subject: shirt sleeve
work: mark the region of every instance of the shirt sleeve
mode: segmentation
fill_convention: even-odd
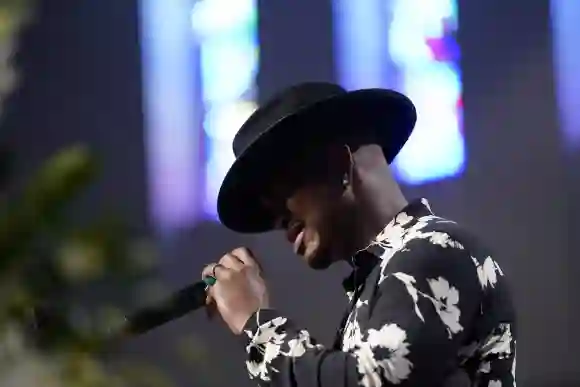
[[[387,266],[384,258],[377,286],[370,299],[359,299],[352,314],[369,317],[349,319],[342,351],[328,349],[316,343],[307,331],[299,328],[288,318],[276,310],[261,310],[250,319],[245,329],[248,339],[246,347],[248,357],[246,363],[250,378],[257,380],[261,386],[332,387],[426,386],[440,384],[457,366],[457,354],[473,318],[480,310],[481,291],[476,268],[467,250],[444,234],[411,241],[393,255]]]

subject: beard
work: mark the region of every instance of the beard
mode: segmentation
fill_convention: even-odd
[[[313,253],[311,257],[304,257],[309,267],[315,270],[325,270],[337,262],[351,259],[351,253],[355,253],[354,247],[357,234],[356,225],[356,208],[351,201],[343,201],[338,203],[335,207],[329,208],[324,212],[326,216],[319,224],[324,226],[318,228],[319,244],[317,250]]]

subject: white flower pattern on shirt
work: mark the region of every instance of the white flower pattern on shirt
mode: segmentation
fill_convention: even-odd
[[[452,363],[472,378],[472,387],[515,387],[515,345],[514,314],[501,269],[488,252],[454,222],[433,215],[426,200],[422,199],[409,205],[391,221],[368,248],[356,256],[356,265],[369,270],[360,281],[355,275],[346,290],[352,306],[345,316],[334,347],[328,348],[316,343],[307,330],[296,327],[292,321],[273,309],[259,311],[246,325],[248,359],[246,363],[250,377],[270,386],[323,387],[372,387],[443,384],[442,376],[456,371],[448,368]]]
[[[265,381],[269,381],[269,371],[268,367],[273,359],[279,356],[281,352],[281,347],[287,334],[282,332],[277,332],[277,329],[285,324],[287,319],[283,317],[277,317],[260,326],[256,332],[249,331],[245,331],[247,335],[252,339],[247,348],[248,354],[253,349],[258,351],[261,355],[261,361],[257,362],[249,360],[246,362],[249,373],[253,377],[258,377]],[[271,371],[277,372],[273,367]]]
[[[416,280],[411,276],[404,273],[393,273],[392,276],[403,282],[414,304],[414,310],[420,320],[424,322],[425,320],[418,306],[419,292],[415,286]],[[427,297],[422,292],[421,295]]]
[[[380,385],[380,381],[385,378],[393,384],[398,384],[409,376],[412,366],[411,362],[406,358],[409,353],[409,345],[406,341],[406,332],[395,324],[386,324],[379,330],[370,329],[366,340],[359,343],[353,353],[357,356],[359,373],[363,375],[360,384],[365,387],[369,387]],[[376,359],[374,355],[374,350],[378,348],[390,351],[388,358],[380,360]]]
[[[514,387],[515,387],[516,373],[516,361],[517,355],[515,350],[514,349],[514,354],[512,366],[511,373],[514,380]],[[514,341],[514,346],[515,344],[515,339]]]
[[[510,357],[512,354],[512,343],[515,341],[512,335],[511,326],[512,325],[503,323],[498,325],[496,329],[491,334],[480,347],[480,351],[483,357],[488,357],[495,356],[502,358]]]
[[[299,357],[303,355],[309,349],[315,348],[320,346],[313,344],[312,340],[308,331],[304,330],[299,332],[298,337],[291,339],[288,343],[289,351],[283,354],[286,356],[291,357]]]
[[[463,328],[459,322],[461,313],[457,305],[459,301],[459,291],[451,285],[444,278],[440,277],[436,280],[430,279],[427,280],[434,296],[431,300],[438,314],[445,325],[449,333],[449,338],[452,338],[452,335],[460,332]]]
[[[500,268],[498,264],[488,255],[484,260],[482,265],[476,258],[472,257],[473,261],[477,267],[477,271],[480,283],[483,288],[489,287],[494,287],[498,279],[498,276],[503,276],[503,273]]]

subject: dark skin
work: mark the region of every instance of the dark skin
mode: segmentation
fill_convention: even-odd
[[[309,266],[315,269],[324,269],[336,262],[349,259],[358,251],[365,248],[388,223],[407,203],[392,175],[380,147],[374,144],[359,146],[352,144],[332,144],[308,157],[292,163],[277,175],[284,178],[271,184],[271,188],[264,197],[264,201],[278,217],[279,228],[284,229],[297,254],[303,257]],[[209,289],[208,305],[219,313],[230,329],[236,334],[240,334],[245,323],[258,309],[270,307],[267,289],[255,256],[247,248],[238,248],[223,256],[218,262],[205,267],[201,276],[215,275],[217,283]]]

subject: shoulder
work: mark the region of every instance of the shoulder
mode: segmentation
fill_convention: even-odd
[[[412,247],[433,250],[438,250],[443,254],[447,253],[451,254],[458,253],[475,257],[492,255],[490,249],[485,245],[483,241],[467,228],[460,224],[452,220],[434,215],[426,215],[418,218],[406,228],[404,240],[407,247]]]
[[[412,270],[418,273],[432,274],[437,273],[457,276],[479,282],[478,269],[491,254],[479,239],[461,225],[451,220],[433,215],[429,215],[420,217],[406,225],[401,235],[401,240],[398,248],[385,250],[387,260],[383,264],[383,273],[406,271]],[[494,269],[498,266],[494,264]]]
[[[402,244],[401,253],[410,252],[420,253],[421,251],[426,250],[431,253],[436,252],[440,255],[481,255],[489,254],[489,252],[478,238],[468,230],[456,222],[445,218],[433,215],[428,215],[417,218],[404,227],[402,239]]]
[[[454,221],[433,215],[419,218],[405,230],[404,243],[401,249],[395,252],[384,269],[385,272],[394,272],[412,269],[426,274],[435,272],[473,283],[483,290],[493,289],[499,280],[503,281],[504,274],[491,250],[477,237],[471,231]]]

